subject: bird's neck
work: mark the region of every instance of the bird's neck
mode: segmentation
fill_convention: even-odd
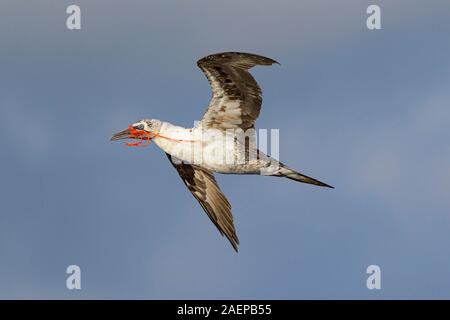
[[[191,130],[192,129],[184,128],[185,127],[175,125],[168,122],[162,122],[158,135],[169,138],[174,139],[178,137],[184,136],[188,134]]]
[[[174,125],[168,122],[162,122],[160,129],[157,136],[153,140],[157,146],[167,153],[172,154],[173,150],[181,143],[186,143],[192,140],[192,129],[185,128],[180,126]]]

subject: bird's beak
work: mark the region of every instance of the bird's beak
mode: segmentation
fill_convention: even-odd
[[[113,134],[113,135],[110,140],[111,141],[113,141],[125,139],[130,139],[134,138],[132,134],[131,136],[130,130],[128,128],[120,132]]]

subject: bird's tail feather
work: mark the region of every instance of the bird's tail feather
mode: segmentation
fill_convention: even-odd
[[[282,166],[278,171],[276,176],[285,177],[289,179],[290,179],[304,183],[311,184],[323,187],[334,188],[333,186],[327,184],[315,179],[308,176],[302,174],[296,171],[284,166]]]

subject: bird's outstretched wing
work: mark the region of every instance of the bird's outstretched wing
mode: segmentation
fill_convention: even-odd
[[[169,160],[178,172],[181,178],[194,197],[196,198],[208,216],[218,229],[222,235],[226,237],[236,251],[239,243],[233,222],[233,217],[231,211],[231,206],[223,193],[217,183],[212,172],[197,166],[179,162],[180,161],[173,161],[172,156],[166,153]]]
[[[223,130],[240,128],[244,130],[254,127],[254,123],[260,112],[262,101],[262,91],[253,77],[247,70],[257,65],[271,65],[278,62],[269,58],[253,54],[234,52],[226,52],[207,56],[201,59],[197,63],[198,67],[204,72],[210,84],[212,91],[212,97],[209,106],[202,118],[200,123],[203,127]]]

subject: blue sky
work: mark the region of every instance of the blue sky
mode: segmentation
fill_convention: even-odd
[[[1,1],[0,8],[1,73],[0,83],[0,298],[190,298],[255,298],[280,299],[339,298],[450,298],[450,194],[450,61],[450,5],[448,1],[277,1],[144,1],[70,1]],[[250,176],[216,176],[231,203],[241,244],[238,255],[222,238],[177,176],[162,152],[155,147],[132,149],[108,141],[111,134],[142,118],[157,118],[188,127],[201,116],[211,97],[207,81],[195,64],[197,59],[218,51],[244,51],[262,54],[281,62],[281,66],[255,69],[253,73],[264,90],[264,101],[258,127],[280,129],[280,160],[292,167],[335,186],[335,190],[326,190],[284,179]],[[82,30],[70,31],[65,28],[66,6],[75,3],[82,7]],[[65,286],[67,265],[78,264],[82,271],[82,291],[68,291]],[[367,5],[380,4],[382,12],[382,30],[368,31],[365,25]],[[365,269],[373,263],[382,267],[382,290],[367,290]]]

